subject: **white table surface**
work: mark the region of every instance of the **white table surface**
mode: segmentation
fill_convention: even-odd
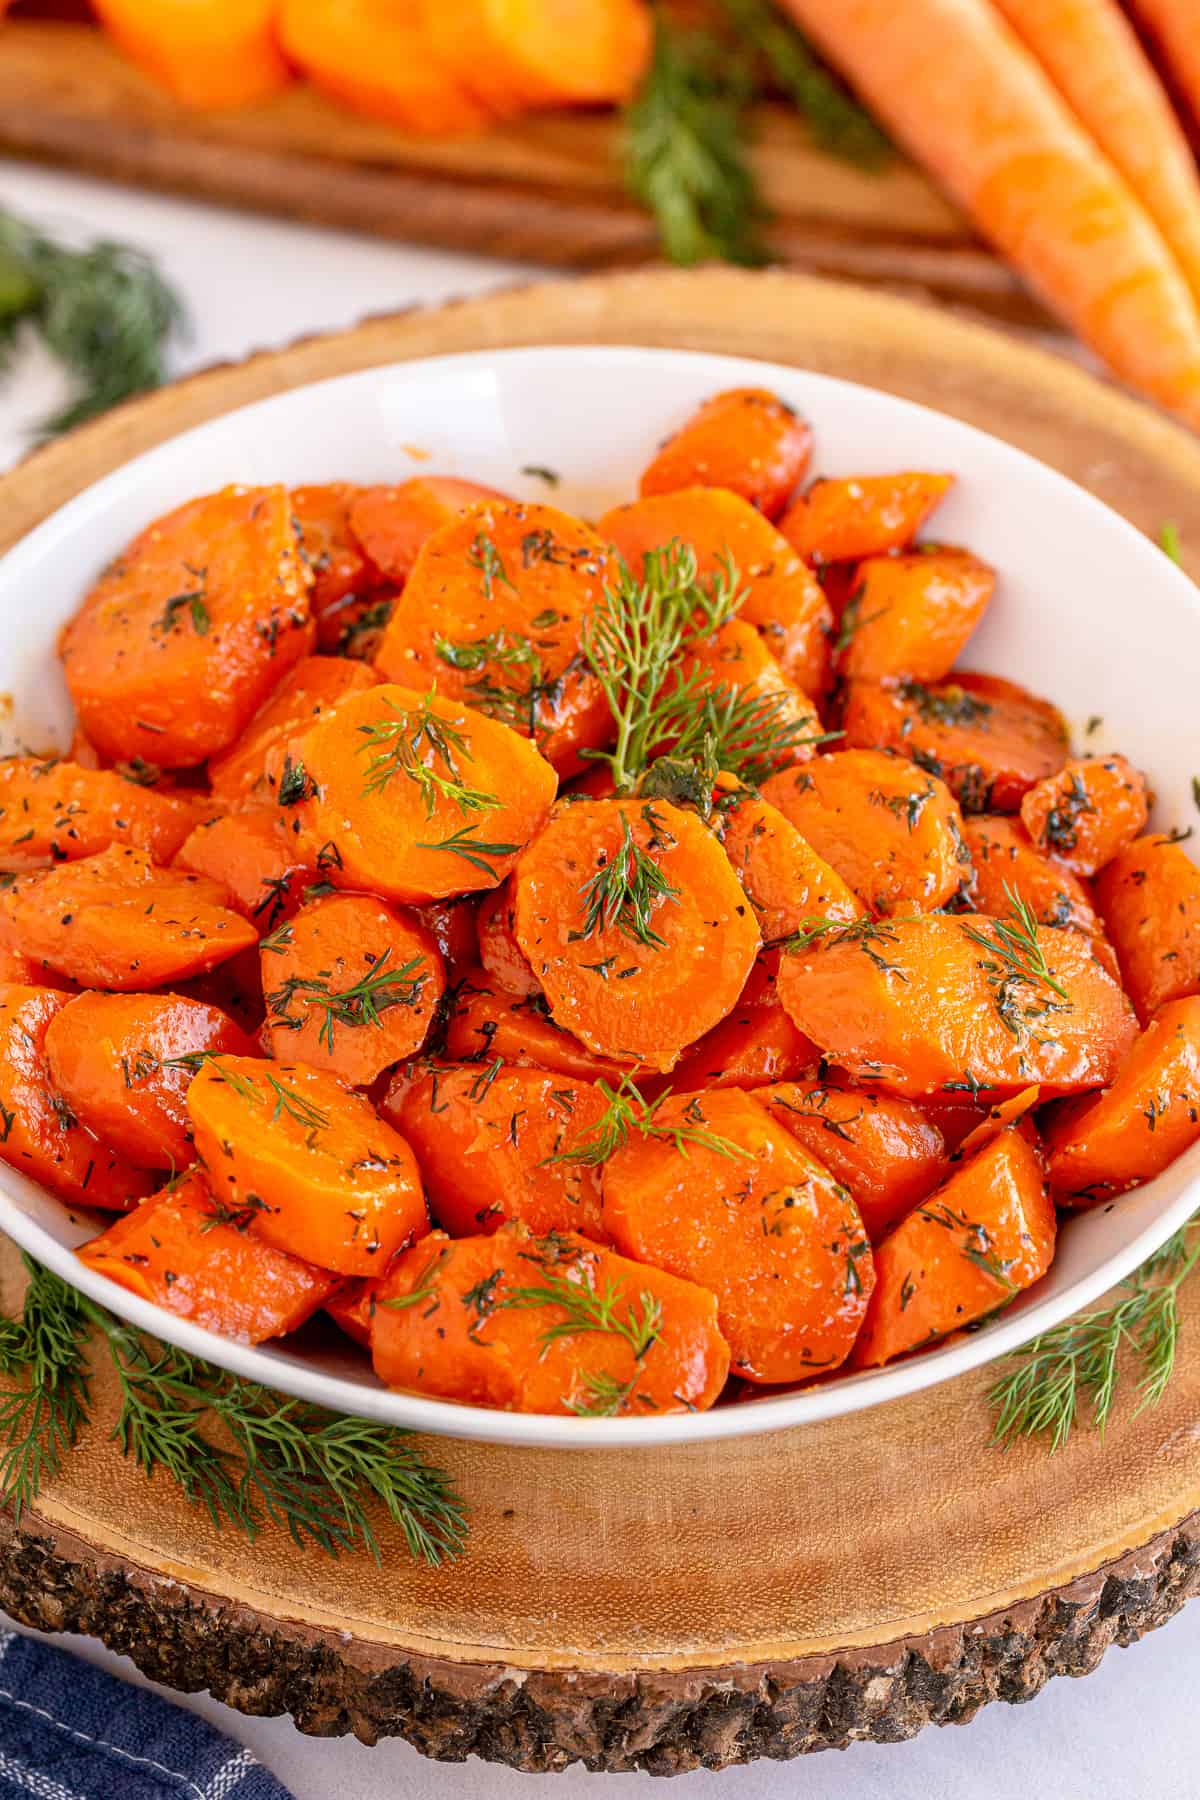
[[[991,1706],[967,1727],[933,1730],[902,1746],[854,1745],[846,1754],[678,1778],[669,1789],[675,1800],[1031,1800],[1196,1800],[1200,1793],[1200,1608],[1200,1603],[1128,1652],[1112,1650],[1098,1672],[1082,1682],[1058,1680],[1026,1707]],[[152,252],[190,304],[193,334],[173,357],[180,371],[351,322],[366,313],[479,292],[529,274],[519,266],[420,251],[159,198],[0,161],[0,203],[59,229],[124,238]],[[255,1751],[300,1800],[529,1800],[536,1780],[472,1760],[466,1765],[432,1765],[399,1741],[366,1748],[352,1739],[314,1740],[298,1734],[287,1719],[248,1719],[201,1693],[180,1700]],[[53,408],[60,393],[54,369],[31,354],[0,387],[0,469],[20,455],[30,425]],[[553,1800],[614,1800],[648,1792],[645,1776],[593,1776],[576,1770],[553,1781]],[[60,1639],[66,1646],[132,1681],[143,1682],[131,1664],[92,1640]]]

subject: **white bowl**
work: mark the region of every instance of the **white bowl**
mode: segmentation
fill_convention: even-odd
[[[483,352],[384,367],[295,390],[225,415],[141,455],[51,516],[0,562],[0,689],[14,698],[4,749],[69,742],[71,712],[55,654],[55,636],[103,565],[150,519],[182,501],[231,482],[387,481],[426,471],[450,472],[590,515],[633,493],[637,475],[660,439],[709,394],[732,385],[768,385],[814,423],[820,474],[874,473],[909,467],[954,470],[959,480],[935,519],[939,538],[968,545],[1002,572],[995,601],[965,660],[1028,685],[1059,703],[1081,737],[1085,719],[1104,715],[1087,748],[1119,748],[1148,773],[1157,795],[1155,827],[1183,826],[1196,818],[1190,781],[1200,768],[1195,689],[1200,668],[1200,594],[1157,547],[1085,491],[1021,452],[957,421],[876,391],[786,367],[703,354],[609,347]],[[910,1394],[997,1358],[1084,1307],[1136,1267],[1200,1205],[1200,1144],[1149,1186],[1065,1222],[1051,1273],[986,1329],[896,1365],[698,1415],[602,1420],[511,1414],[385,1391],[350,1347],[245,1348],[133,1297],[77,1262],[72,1249],[96,1231],[97,1223],[0,1163],[0,1226],[35,1258],[137,1326],[234,1372],[335,1410],[452,1436],[549,1447],[656,1445],[769,1431],[829,1418]],[[526,471],[534,465],[559,472],[557,488]]]

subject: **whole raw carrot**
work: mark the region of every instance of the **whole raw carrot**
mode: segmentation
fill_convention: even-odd
[[[1200,31],[1198,31],[1194,0],[1133,0],[1132,10],[1160,52],[1172,78],[1187,101],[1196,119],[1200,122]]]
[[[1053,309],[1124,378],[1194,425],[1200,423],[1200,317],[1184,276],[1148,212],[1070,111],[1044,71],[985,0],[806,0],[786,0],[786,8],[839,68],[898,142],[927,167]]]

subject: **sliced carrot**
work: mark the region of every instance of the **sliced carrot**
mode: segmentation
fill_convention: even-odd
[[[874,1281],[871,1252],[857,1208],[848,1191],[749,1095],[730,1089],[665,1100],[654,1116],[660,1127],[678,1125],[713,1134],[721,1147],[689,1140],[685,1155],[667,1138],[638,1136],[616,1151],[603,1170],[604,1219],[619,1250],[710,1289],[717,1297],[721,1329],[731,1345],[733,1372],[747,1380],[767,1383],[799,1380],[843,1363],[861,1326]]]
[[[201,1171],[192,1168],[181,1180],[151,1198],[77,1251],[82,1263],[134,1294],[235,1341],[256,1344],[293,1331],[330,1299],[338,1285],[337,1278],[251,1236],[237,1220],[225,1217]]]
[[[1054,1254],[1056,1232],[1054,1208],[1048,1194],[1039,1152],[1017,1128],[1003,1132],[917,1208],[875,1249],[877,1283],[863,1330],[850,1360],[854,1368],[875,1367],[986,1318],[1046,1273]]]
[[[276,0],[276,24],[284,51],[321,88],[345,105],[419,135],[458,135],[482,130],[487,117],[437,52],[423,26],[421,0]]]
[[[45,1034],[45,1053],[52,1083],[86,1127],[138,1168],[183,1170],[193,1155],[185,1098],[199,1059],[209,1052],[250,1056],[254,1047],[244,1032],[219,1008],[178,995],[87,993],[72,998],[50,1021]]]
[[[265,1040],[274,1056],[332,1072],[352,1086],[367,1086],[388,1066],[416,1053],[423,1044],[444,992],[445,969],[433,936],[414,918],[365,895],[335,895],[314,900],[262,946],[262,979],[267,1009]]]
[[[902,148],[925,166],[1054,311],[1122,377],[1195,425],[1200,422],[1200,321],[1185,279],[1150,216],[989,0],[913,0],[899,8],[889,0],[786,0],[787,10],[823,51]]]
[[[1012,910],[1012,894],[1028,905],[1039,925],[1067,926],[1083,932],[1095,941],[1098,954],[1108,953],[1111,974],[1117,971],[1086,885],[1070,869],[1038,852],[1019,818],[1000,815],[980,815],[966,818],[963,830],[972,859],[973,877],[972,896],[975,910],[993,916],[1007,916]]]
[[[695,815],[665,802],[607,801],[561,805],[518,859],[513,881],[515,935],[548,1001],[553,1017],[598,1054],[664,1071],[671,1069],[684,1048],[729,1013],[742,989],[760,943],[750,905],[720,845]]]
[[[1159,835],[1141,838],[1118,855],[1102,870],[1095,887],[1097,905],[1118,960],[1122,979],[1140,1019],[1146,1024],[1161,1004],[1200,992],[1200,870],[1177,841]]]
[[[152,1180],[85,1129],[67,1099],[53,1086],[44,1043],[50,1023],[69,1001],[69,996],[49,988],[13,984],[0,988],[0,1161],[68,1201],[115,1211],[132,1207],[152,1189]]]
[[[489,980],[507,993],[522,996],[532,995],[540,991],[527,958],[517,942],[513,917],[513,895],[511,879],[481,899],[477,916],[479,960]]]
[[[871,1241],[876,1245],[889,1229],[945,1178],[949,1168],[945,1142],[938,1127],[912,1102],[819,1077],[805,1081],[787,1080],[756,1089],[754,1098],[852,1193]]]
[[[369,1350],[371,1325],[378,1282],[362,1278],[341,1282],[325,1303],[324,1310],[344,1332],[363,1348]]]
[[[1070,753],[1066,727],[1054,708],[1010,682],[965,672],[951,682],[930,685],[907,680],[894,684],[851,682],[841,723],[847,746],[893,750],[943,779],[955,794],[965,812],[1015,812],[1028,789],[1061,769]]]
[[[763,799],[781,811],[810,846],[862,900],[878,913],[917,909],[928,912],[943,906],[962,886],[970,866],[957,805],[946,785],[936,776],[913,768],[904,759],[869,750],[851,750],[820,756],[799,769],[775,775],[763,785]]]
[[[460,980],[452,995],[446,1033],[446,1054],[461,1061],[490,1061],[498,1057],[506,1064],[542,1069],[577,1080],[619,1080],[624,1066],[616,1059],[598,1055],[552,1019],[546,999],[539,992],[520,997],[491,984],[485,971],[479,968]]]
[[[930,545],[911,552],[866,558],[858,564],[854,589],[841,617],[839,671],[845,677],[872,680],[904,675],[922,682],[937,682],[947,675],[984,614],[995,588],[995,570],[966,551]]]
[[[815,577],[779,532],[741,496],[718,488],[690,487],[671,494],[656,495],[612,509],[598,523],[599,534],[612,541],[624,561],[637,572],[646,553],[677,538],[693,547],[701,579],[718,575],[729,558],[737,570],[739,589],[745,592],[738,617],[757,628],[784,673],[806,695],[820,697],[829,686],[832,611]]]
[[[18,878],[0,898],[0,937],[12,948],[46,963],[85,986],[133,991],[166,985],[207,971],[257,941],[256,930],[229,908],[227,891],[206,877],[153,867],[142,850],[114,847],[95,856]]]
[[[251,1037],[256,1038],[264,1023],[265,1009],[259,972],[260,960],[258,947],[256,943],[205,974],[172,985],[173,991],[217,1008],[228,1015]]]
[[[703,1089],[729,1087],[756,1089],[764,1084],[800,1078],[813,1069],[820,1055],[816,1047],[795,1025],[778,1000],[775,971],[766,958],[760,958],[753,968],[737,1004],[732,1011],[686,1052],[670,1075],[671,1092],[688,1093]]]
[[[600,684],[581,659],[581,625],[615,575],[611,556],[593,530],[558,509],[533,503],[495,502],[476,507],[437,530],[422,546],[400,604],[394,611],[375,661],[385,678],[421,688],[435,684],[440,694],[473,707],[533,739],[547,759],[566,773],[580,768],[579,749],[603,745],[611,731],[611,715]]]
[[[378,683],[374,672],[361,662],[326,656],[304,657],[290,670],[230,749],[209,761],[208,773],[214,794],[229,805],[243,805],[254,799],[264,802],[275,800],[289,751],[316,720],[329,714],[347,696],[370,689]]]
[[[1079,758],[1068,761],[1059,772],[1036,785],[1021,800],[1021,819],[1035,845],[1082,877],[1092,876],[1136,839],[1145,826],[1149,811],[1146,778],[1121,755],[1109,755],[1098,758]]]
[[[68,685],[84,730],[102,754],[117,760],[139,757],[167,769],[196,763],[230,745],[290,666],[310,648],[313,634],[307,595],[312,576],[299,555],[286,488],[232,488],[188,503],[148,526],[106,571],[61,635],[60,650]]]
[[[395,901],[420,903],[495,886],[510,872],[518,852],[545,820],[557,786],[554,771],[527,740],[507,726],[459,703],[384,683],[365,693],[352,695],[309,731],[295,747],[290,787],[281,786],[281,800],[292,792],[302,843],[317,854],[328,845],[326,878],[339,888],[368,889]]]
[[[580,1157],[572,1161],[572,1151],[585,1152],[608,1107],[598,1087],[549,1073],[495,1063],[436,1067],[409,1086],[396,1113],[385,1099],[382,1109],[412,1146],[420,1165],[430,1205],[438,1222],[455,1237],[491,1232],[508,1220],[518,1220],[537,1234],[576,1230],[594,1242],[609,1242],[602,1217],[599,1169]]]
[[[457,982],[478,965],[480,959],[478,934],[476,926],[476,901],[472,895],[462,899],[436,902],[412,909],[414,914],[432,936],[444,963],[448,981]]]
[[[303,1067],[224,1056],[206,1062],[188,1087],[187,1101],[196,1150],[221,1207],[248,1219],[250,1230],[264,1241],[326,1269],[349,1275],[379,1275],[393,1255],[426,1233],[428,1222],[418,1168],[408,1145],[364,1100],[331,1075]]]
[[[473,507],[490,502],[506,503],[509,498],[494,488],[448,476],[422,476],[395,485],[360,488],[349,510],[350,529],[373,563],[391,582],[406,583],[423,545],[437,531],[450,524]]]
[[[951,1161],[961,1161],[975,1156],[1004,1131],[1028,1119],[1025,1134],[1037,1142],[1037,1136],[1033,1120],[1028,1117],[1041,1102],[1041,1090],[1039,1086],[1033,1085],[1008,1098],[989,1107],[983,1116],[962,1139],[953,1153]],[[1072,1100],[1065,1103],[1072,1106],[1078,1102]]]
[[[167,863],[208,808],[201,797],[157,791],[114,772],[84,768],[67,761],[22,756],[0,757],[0,870],[21,871],[90,856],[115,844],[133,845]]]
[[[638,491],[643,498],[695,486],[725,488],[740,495],[771,521],[777,518],[808,467],[812,446],[812,429],[791,407],[765,388],[745,388],[722,391],[703,403],[661,446],[641,475]]]
[[[1040,927],[1012,948],[1014,925],[976,915],[930,915],[835,928],[809,948],[782,958],[779,996],[800,1029],[856,1080],[911,1099],[963,1092],[997,1101],[1038,1083],[1048,1098],[1096,1087],[1111,1079],[1137,1031],[1133,1012],[1120,988],[1093,957],[1089,941],[1079,932]]]
[[[727,855],[757,915],[764,942],[769,945],[795,933],[805,921],[819,918],[850,922],[862,916],[865,908],[841,876],[821,857],[784,812],[761,796],[744,791],[729,796],[719,809],[718,828]]]
[[[292,488],[289,498],[299,538],[300,554],[314,577],[309,598],[321,648],[335,649],[340,635],[340,616],[348,597],[362,597],[381,585],[383,577],[350,527],[350,510],[363,490],[351,483],[336,482]]]
[[[904,472],[892,475],[817,479],[784,514],[779,529],[806,562],[820,564],[857,560],[907,548],[952,484],[952,475]]]
[[[76,992],[76,985],[69,978],[50,968],[41,960],[23,954],[0,943],[0,985],[11,985],[54,988],[67,992]]]
[[[733,618],[713,633],[688,639],[679,660],[680,678],[696,680],[716,696],[720,705],[733,693],[756,709],[746,737],[763,736],[759,725],[788,729],[790,740],[774,757],[762,757],[769,767],[782,768],[811,758],[823,732],[817,707],[785,674],[768,648],[765,637],[743,619]]]
[[[275,0],[94,0],[101,23],[126,54],[185,106],[201,110],[243,107],[261,102],[290,83],[292,76],[276,42],[273,26]]]
[[[730,1353],[717,1325],[717,1305],[712,1293],[655,1268],[644,1267],[572,1233],[554,1233],[539,1239],[513,1223],[492,1234],[452,1239],[437,1231],[399,1258],[375,1293],[370,1336],[375,1372],[388,1386],[511,1411],[609,1416],[648,1416],[710,1408],[725,1385]]]
[[[1166,1003],[1137,1038],[1111,1084],[1103,1093],[1084,1102],[1047,1126],[1050,1182],[1061,1205],[1092,1206],[1155,1177],[1200,1138],[1200,995]]]
[[[423,0],[424,29],[435,54],[447,64],[482,105],[502,116],[533,107],[621,103],[631,98],[648,63],[651,40],[650,16],[640,0],[540,0],[532,6],[521,0]]]
[[[174,864],[177,868],[212,878],[226,888],[231,905],[263,933],[272,932],[302,905],[307,888],[322,881],[321,870],[296,848],[296,840],[277,809],[263,807],[217,817],[198,827],[185,842]]]

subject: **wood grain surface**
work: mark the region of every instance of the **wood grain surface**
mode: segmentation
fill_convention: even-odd
[[[430,1440],[473,1509],[465,1561],[436,1573],[411,1563],[395,1533],[385,1533],[382,1570],[363,1557],[333,1563],[269,1531],[254,1546],[212,1527],[165,1483],[138,1477],[109,1440],[113,1383],[97,1371],[95,1420],[83,1443],[19,1528],[0,1526],[0,1603],[33,1625],[95,1632],[154,1676],[259,1711],[289,1710],[307,1731],[404,1734],[433,1756],[482,1754],[525,1768],[556,1768],[578,1756],[594,1767],[672,1770],[804,1751],[965,1718],[990,1698],[1025,1699],[1054,1673],[1084,1673],[1113,1641],[1128,1641],[1169,1616],[1200,1583],[1200,1289],[1185,1292],[1180,1368],[1161,1407],[1137,1417],[1121,1404],[1105,1442],[1084,1430],[1054,1459],[1038,1444],[990,1449],[986,1370],[885,1408],[771,1437],[649,1452],[542,1452]],[[872,383],[986,426],[1072,475],[1149,531],[1173,517],[1190,552],[1200,541],[1200,442],[1061,360],[911,304],[793,274],[634,273],[525,288],[433,311],[390,317],[199,376],[136,401],[32,456],[0,483],[0,546],[127,456],[227,408],[323,376],[437,352],[520,343],[616,342],[684,345],[777,359]],[[0,1257],[0,1300],[11,1307],[21,1279],[14,1252]]]

